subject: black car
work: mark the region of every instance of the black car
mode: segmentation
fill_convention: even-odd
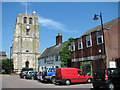
[[[93,82],[93,86],[96,90],[100,88],[108,88],[109,90],[113,90],[118,87],[120,87],[120,68],[106,68],[104,69],[99,69],[95,70]]]

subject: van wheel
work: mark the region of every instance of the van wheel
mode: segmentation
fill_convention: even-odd
[[[110,83],[108,85],[108,89],[110,90],[114,90],[115,86],[114,88],[114,84]]]
[[[52,77],[51,82],[54,83],[55,83],[55,77]]]
[[[70,83],[70,80],[66,80],[65,83],[66,85],[70,85],[71,81]]]
[[[87,81],[89,83],[93,82],[91,81],[93,80],[89,78]]]

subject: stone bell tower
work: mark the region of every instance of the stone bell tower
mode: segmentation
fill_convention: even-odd
[[[23,14],[19,14],[17,17],[17,19],[15,23],[14,34],[14,38],[12,42],[12,51],[11,58],[13,59],[14,67],[14,71],[19,73],[22,69],[23,68],[33,68],[33,70],[37,71],[38,69],[38,58],[40,55],[40,41],[39,34],[38,17],[37,18],[36,13],[35,11],[31,14],[33,15]]]

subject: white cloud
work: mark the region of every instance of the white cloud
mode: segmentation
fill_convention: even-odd
[[[38,21],[40,25],[49,29],[54,30],[66,32],[73,33],[78,33],[80,31],[70,30],[66,29],[65,25],[59,22],[55,21],[51,19],[44,18],[40,16],[38,16]]]

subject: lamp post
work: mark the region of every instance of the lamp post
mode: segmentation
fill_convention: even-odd
[[[104,49],[105,59],[106,59],[106,55],[105,44],[104,32],[103,23],[102,17],[102,13],[100,11],[100,15],[96,15],[95,13],[93,20],[98,20],[99,18],[97,17],[100,17],[101,23],[101,29],[103,36],[103,41]],[[106,69],[106,64],[105,67]],[[107,61],[108,60],[106,60],[106,61]],[[107,64],[108,64],[108,63],[107,62]]]
[[[10,47],[10,74],[11,76],[12,68],[12,64],[11,66],[12,62],[11,64],[11,59],[12,47]]]

